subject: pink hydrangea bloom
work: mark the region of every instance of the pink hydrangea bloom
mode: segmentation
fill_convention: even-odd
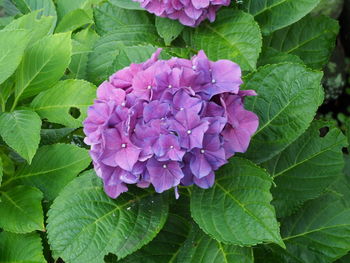
[[[88,110],[88,117],[84,122],[85,142],[92,147],[90,152],[97,175],[103,179],[105,192],[113,199],[128,190],[127,185],[134,184],[143,188],[153,185],[156,191],[160,193],[174,187],[195,184],[202,188],[209,188],[214,184],[215,176],[214,172],[227,162],[236,152],[245,152],[252,136],[258,127],[258,117],[252,112],[245,110],[243,102],[245,96],[256,96],[254,91],[240,91],[241,79],[241,71],[239,65],[227,60],[209,61],[204,52],[200,52],[190,60],[175,58],[168,60],[158,60],[160,49],[149,60],[141,64],[133,64],[117,72],[98,87],[96,101]]]
[[[218,9],[222,6],[226,6],[230,5],[231,0],[132,0],[140,3],[141,7],[158,16],[167,17],[171,19],[178,20],[185,25],[194,27],[200,24],[203,20],[208,19],[212,22],[215,20],[216,13]]]

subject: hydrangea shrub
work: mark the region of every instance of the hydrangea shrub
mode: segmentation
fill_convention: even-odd
[[[319,4],[320,0],[284,1],[277,4],[273,1],[144,1],[140,3],[129,0],[88,0],[6,1],[0,3],[0,47],[0,262],[79,262],[166,263],[259,262],[314,263],[348,262],[350,247],[350,197],[348,137],[337,125],[320,119],[317,110],[323,104],[322,70],[331,55],[339,29],[337,21],[325,16],[308,15]]]

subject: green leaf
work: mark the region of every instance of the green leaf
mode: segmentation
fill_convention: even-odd
[[[110,3],[111,2],[107,2],[102,5],[98,7],[94,8],[94,15],[96,26],[97,31],[100,35],[104,35],[114,30],[117,30],[121,26],[132,25],[147,24],[151,24],[150,19],[146,12],[142,11],[124,9]]]
[[[258,24],[254,20],[254,18],[250,15],[241,11],[227,9],[218,13],[215,23],[205,23],[193,30],[189,30],[185,31],[185,38],[189,46],[196,50],[200,50],[203,49],[211,60],[226,59],[231,60],[239,64],[243,70],[253,70],[256,68],[256,64],[262,45],[261,35]]]
[[[86,150],[70,144],[56,144],[54,145],[44,146],[40,148],[35,156],[31,165],[26,165],[16,173],[16,175],[3,183],[3,187],[10,184],[11,185],[19,183],[39,188],[44,194],[45,199],[52,201],[56,197],[63,187],[76,177],[76,175],[86,168],[90,164],[91,160]]]
[[[59,80],[70,63],[71,49],[71,45],[70,32],[66,33],[61,33],[46,37],[36,43],[27,50],[18,69],[16,76],[16,87],[15,85],[16,100],[30,97],[50,88]]]
[[[322,77],[322,73],[308,69],[299,64],[285,63],[281,64],[269,65],[258,69],[258,71],[248,76],[245,81],[244,89],[255,89],[259,96],[247,98],[245,102],[247,109],[256,113],[259,117],[260,126],[252,139],[250,147],[244,155],[247,158],[259,163],[270,159],[280,152],[301,135],[307,129],[315,114],[318,107],[323,102],[323,91],[320,82]]]
[[[275,32],[265,40],[265,44],[285,53],[299,56],[305,63],[307,65],[312,68],[320,69],[327,63],[335,45],[335,41],[339,30],[339,26],[337,21],[325,16],[315,17],[308,16],[287,28]]]
[[[41,132],[41,139],[40,144],[43,145],[49,145],[54,144],[59,142],[66,137],[72,132],[76,129],[72,128],[59,128],[57,129],[42,129]]]
[[[70,73],[70,77],[80,79],[87,79],[87,68],[88,58],[96,41],[97,41],[99,37],[94,30],[88,28],[79,32],[73,36],[72,47],[72,55],[71,62],[69,66]]]
[[[0,187],[1,185],[3,174],[3,165],[1,157],[0,158]]]
[[[9,24],[14,20],[14,17],[13,16],[10,16],[6,17],[0,17],[0,29],[2,29]]]
[[[140,8],[140,3],[127,0],[109,0],[112,4],[117,6],[121,8],[133,10],[144,10],[141,6]]]
[[[26,233],[38,230],[44,231],[44,223],[43,212],[41,202],[43,195],[37,188],[26,186],[17,186],[7,191],[0,191],[1,196],[2,198],[0,204],[0,227],[6,231],[18,233]]]
[[[156,16],[155,24],[157,29],[158,34],[163,38],[166,45],[169,46],[173,40],[177,38],[181,33],[184,28],[184,26],[179,22],[178,21],[160,17]]]
[[[10,77],[0,85],[0,100],[1,110],[4,111],[6,110],[6,104],[9,98],[14,91],[14,75],[13,75]]]
[[[279,51],[273,48],[269,47],[265,49],[264,49],[261,54],[258,61],[258,67],[270,64],[276,64],[280,63],[289,62],[295,63],[304,64],[304,63],[298,56]]]
[[[21,12],[25,14],[36,10],[40,10],[39,15],[42,16],[56,16],[56,9],[54,4],[52,0],[12,0],[20,10]]]
[[[262,0],[258,1],[252,0],[245,0],[244,5],[245,9],[254,16],[256,21],[258,21],[261,27],[263,34],[268,34],[272,32],[296,22],[313,10],[318,4],[321,0],[297,0],[299,1],[291,0]]]
[[[239,263],[253,263],[254,261],[253,252],[252,248],[244,247],[240,247],[221,243],[211,238],[197,227],[194,223],[188,238],[180,251],[178,258],[177,263],[228,263],[232,262]]]
[[[75,1],[69,0],[57,0],[56,3],[57,7],[57,11],[59,19],[59,21],[67,14],[72,11],[78,9],[83,9],[89,13],[92,11],[91,8],[92,4],[97,4],[96,5],[105,0],[73,0]]]
[[[283,250],[278,248],[273,247],[274,251],[284,258],[283,262],[290,263],[309,262],[326,263],[330,263],[346,254],[350,249],[350,209],[349,202],[346,203],[342,197],[334,193],[328,193],[316,199],[307,202],[302,209],[292,216],[287,218],[282,222],[281,231],[287,250]]]
[[[189,198],[180,192],[180,198],[174,202],[170,208],[169,215],[166,223],[160,232],[151,242],[134,253],[128,256],[124,259],[117,262],[124,263],[135,263],[139,262],[146,263],[157,263],[161,262],[164,263],[179,262],[177,259],[179,253],[189,233],[191,226],[191,222],[189,210]]]
[[[108,78],[114,71],[113,66],[113,61],[120,52],[121,47],[130,46],[145,45],[150,44],[156,46],[160,45],[159,37],[154,26],[146,24],[144,25],[139,25],[121,26],[116,30],[100,38],[96,43],[92,52],[89,57],[88,68],[88,72],[89,80],[95,84],[99,84]]]
[[[296,207],[307,200],[312,199],[318,196],[332,183],[337,179],[342,172],[344,164],[342,149],[347,145],[346,138],[339,129],[327,122],[315,121],[306,132],[282,152],[269,161],[263,164],[274,178],[277,187],[272,189],[272,193],[274,197],[273,205],[276,207],[277,215],[283,217],[292,213]],[[320,136],[320,129],[329,128],[328,133],[323,137]]]
[[[89,13],[82,9],[77,9],[72,11],[65,15],[59,23],[55,31],[57,33],[61,32],[74,31],[79,28],[85,25],[94,23],[93,22],[93,18]]]
[[[40,237],[37,233],[25,234],[17,234],[6,232],[0,232],[0,262],[3,263],[36,263],[46,263],[42,250],[43,250]]]
[[[151,56],[157,49],[156,47],[150,45],[147,45],[143,46],[123,46],[125,47],[120,46],[120,52],[116,57],[113,62],[112,66],[113,72],[121,69],[128,66],[132,63],[141,63],[149,59]]]
[[[37,18],[38,16],[39,10],[30,13],[19,18],[15,20],[5,27],[5,30],[22,29],[24,29],[30,31],[30,36],[29,46],[33,45],[36,42],[42,39],[43,37],[48,35],[52,33],[51,29],[53,26],[54,21],[54,17],[47,17],[43,16],[39,19]]]
[[[41,121],[40,117],[34,112],[29,110],[18,110],[13,112],[9,113],[4,112],[0,114],[0,134],[4,141],[20,155],[30,163],[38,147],[40,139],[40,135]]]
[[[24,52],[30,39],[29,35],[29,31],[25,30],[2,30],[0,33],[0,85],[13,74],[20,63]],[[13,44],[16,43],[16,45]]]
[[[110,198],[104,193],[101,179],[96,176],[93,172],[88,172],[84,175],[79,177],[73,181],[65,188],[54,202],[48,214],[48,238],[55,257],[61,257],[64,261],[71,262],[91,262],[102,263],[104,256],[110,252],[117,255],[119,260],[120,259],[132,253],[153,239],[163,226],[167,216],[168,205],[165,195],[155,194],[151,191],[136,189],[123,194],[114,200]]]
[[[81,80],[66,80],[59,82],[52,88],[39,94],[32,102],[31,106],[42,118],[46,118],[51,122],[61,124],[71,128],[76,128],[81,127],[83,121],[87,115],[87,108],[94,103],[92,102],[96,96],[96,87],[91,83]],[[77,117],[72,114],[72,110],[77,110],[81,114]]]
[[[283,246],[279,231],[279,226],[275,216],[275,212],[274,207],[270,204],[272,197],[270,190],[272,184],[272,180],[269,175],[262,169],[247,160],[235,157],[231,159],[229,164],[221,168],[216,174],[216,178],[214,186],[209,189],[194,188],[191,198],[191,212],[194,219],[205,232],[219,241],[224,243],[245,246],[254,245],[263,242],[273,242]]]
[[[346,263],[350,262],[350,253],[345,256],[336,261],[335,263]]]

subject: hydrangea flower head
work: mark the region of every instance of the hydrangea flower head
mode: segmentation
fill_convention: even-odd
[[[257,95],[251,90],[240,91],[240,87],[242,83],[240,66],[228,60],[210,61],[202,50],[190,60],[175,58],[168,60],[158,60],[160,48],[149,60],[141,64],[133,64],[117,72],[98,87],[96,101],[88,110],[88,118],[84,121],[85,143],[91,146],[90,152],[97,175],[103,179],[105,192],[113,199],[128,190],[127,184],[135,184],[143,189],[152,185],[158,193],[180,185],[188,185],[195,184],[202,188],[210,188],[214,183],[215,176],[214,172],[227,162],[236,152],[246,152],[252,135],[258,127],[258,118],[254,113],[244,109],[244,97]]]
[[[167,17],[171,19],[178,20],[185,25],[194,27],[200,24],[203,20],[208,19],[212,22],[215,20],[216,13],[218,9],[222,6],[226,6],[230,5],[231,0],[132,0],[140,3],[141,7],[158,16],[163,17]]]

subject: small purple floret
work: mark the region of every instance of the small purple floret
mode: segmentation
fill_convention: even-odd
[[[161,17],[167,17],[174,20],[179,20],[183,24],[189,26],[194,27],[200,24],[203,20],[207,19],[212,23],[215,19],[216,13],[218,9],[222,6],[229,6],[231,1],[232,0],[132,0],[140,3],[141,7],[146,9],[149,12]]]
[[[94,104],[88,108],[88,116],[84,123],[85,142],[92,147],[90,152],[97,175],[103,179],[105,192],[114,199],[128,190],[127,185],[134,184],[144,189],[152,184],[159,193],[174,187],[177,194],[177,186],[195,184],[202,188],[210,188],[215,182],[215,171],[223,165],[237,152],[244,153],[247,149],[251,138],[258,126],[258,118],[254,113],[244,109],[244,97],[257,95],[253,90],[240,91],[241,79],[241,71],[238,65],[228,60],[210,61],[202,50],[190,60],[175,58],[166,61],[157,59],[161,51],[160,48],[149,60],[141,64],[133,64],[113,74],[110,79],[99,86]]]

